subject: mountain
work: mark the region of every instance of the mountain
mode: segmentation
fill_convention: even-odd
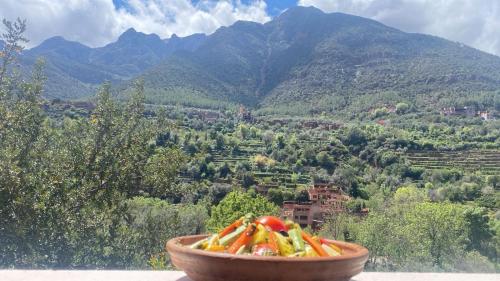
[[[296,7],[290,9],[266,24],[240,21],[229,27],[222,27],[209,37],[193,53],[177,53],[142,75],[154,102],[183,102],[192,106],[195,99],[211,100],[206,105],[216,104],[220,101],[236,104],[241,103],[269,110],[297,108],[311,112],[331,111],[343,108],[361,96],[379,96],[383,99],[414,100],[432,100],[435,95],[465,95],[471,92],[500,90],[500,58],[457,43],[429,35],[406,33],[365,18],[339,13],[325,13],[315,8]],[[374,101],[367,101],[368,106]]]
[[[117,41],[100,48],[91,48],[77,42],[68,41],[62,37],[58,36],[47,39],[38,46],[24,52],[20,58],[23,70],[27,73],[38,58],[44,58],[46,65],[47,84],[45,92],[48,97],[55,97],[69,99],[81,98],[93,94],[98,86],[105,81],[110,81],[115,84],[131,79],[160,62],[174,52],[183,50],[194,51],[205,38],[205,35],[198,34],[182,38],[176,36],[166,41],[154,34],[144,34],[131,28],[124,32]]]
[[[295,7],[289,9],[271,21],[264,24],[245,21],[239,21],[228,27],[221,27],[209,36],[198,34],[182,38],[176,36],[163,40],[153,34],[145,34],[129,29],[115,42],[101,48],[91,48],[59,38],[52,38],[26,53],[30,59],[41,54],[49,59],[49,86],[52,76],[59,77],[52,84],[71,83],[72,88],[94,87],[106,79],[125,87],[130,79],[140,77],[145,79],[148,103],[178,103],[192,106],[217,107],[240,104],[258,108],[263,112],[298,114],[314,114],[322,112],[335,112],[366,111],[378,104],[404,102],[426,108],[452,104],[469,99],[479,92],[493,92],[500,89],[500,58],[455,42],[428,35],[403,32],[370,19],[339,13],[325,13],[313,7]],[[62,95],[55,90],[49,90],[52,95]]]
[[[138,32],[131,28],[122,34],[117,41],[100,48],[94,50],[90,58],[90,62],[124,78],[129,78],[139,74],[146,69],[158,63],[166,57],[170,52],[169,47],[157,34],[146,34]]]
[[[164,39],[164,42],[168,44],[170,52],[174,52],[179,50],[194,51],[205,41],[207,37],[205,34],[201,33],[197,33],[184,37],[179,37],[175,34],[173,34],[170,38],[166,39]]]

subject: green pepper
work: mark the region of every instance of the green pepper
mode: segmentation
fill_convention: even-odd
[[[292,229],[288,231],[288,234],[292,241],[294,248],[296,252],[300,252],[305,251],[305,245],[301,235],[301,230],[299,229]]]
[[[243,225],[239,227],[234,231],[221,238],[219,242],[220,245],[227,246],[231,244],[244,232],[247,226],[248,225]]]

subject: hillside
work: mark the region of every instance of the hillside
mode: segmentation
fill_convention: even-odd
[[[100,48],[91,48],[77,42],[69,41],[61,37],[53,37],[46,40],[39,45],[24,52],[20,59],[23,68],[28,71],[38,57],[44,58],[46,65],[47,83],[45,96],[69,99],[75,99],[92,95],[99,84],[105,81],[110,81],[115,84],[131,79],[153,66],[158,64],[174,52],[182,50],[194,50],[206,39],[204,35],[197,34],[183,38],[175,36],[169,40],[163,40],[154,34],[144,34],[131,28],[122,34],[117,41]]]
[[[437,98],[448,99],[452,96],[463,97],[472,92],[500,90],[500,58],[454,42],[427,35],[406,33],[369,19],[338,13],[326,14],[315,8],[296,7],[289,10],[270,22],[262,24],[240,21],[229,27],[219,29],[212,35],[193,53],[177,54],[153,70],[142,75],[146,79],[148,87],[159,101],[180,100],[175,95],[189,93],[194,97],[219,99],[261,107],[261,112],[277,112],[297,114],[317,113],[324,111],[330,112],[347,108],[354,103],[358,106],[372,106],[376,96],[382,104],[385,100],[415,101],[427,105],[435,104]],[[360,105],[357,99],[361,96],[370,96],[365,105]],[[181,70],[182,74],[172,79],[166,78]],[[198,79],[201,72],[205,79]]]
[[[269,113],[299,115],[327,112],[348,115],[354,112],[365,112],[380,104],[406,102],[418,108],[425,108],[473,103],[480,107],[493,106],[491,100],[500,104],[498,90],[500,86],[500,58],[457,43],[429,35],[406,33],[365,18],[339,13],[324,13],[317,8],[293,7],[266,24],[240,21],[228,27],[222,27],[209,36],[198,34],[182,38],[175,36],[164,41],[154,34],[147,35],[130,29],[115,42],[101,48],[94,49],[59,38],[51,38],[25,54],[25,63],[31,62],[39,55],[48,59],[48,96],[71,98],[88,95],[96,86],[107,79],[124,88],[129,80],[141,76],[146,82],[148,103],[170,103],[217,108],[223,106],[241,104],[257,108],[263,114]],[[479,101],[474,97],[479,92],[486,99]]]

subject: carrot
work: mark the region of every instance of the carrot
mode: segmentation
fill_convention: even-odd
[[[274,232],[271,230],[269,230],[269,244],[275,253],[279,254],[279,250],[278,243],[276,239],[277,239]]]
[[[326,257],[330,255],[322,248],[321,244],[318,243],[308,235],[304,232],[302,230],[302,237],[317,253],[320,257]]]
[[[237,229],[237,228],[243,224],[243,218],[241,218],[237,220],[230,225],[225,228],[221,231],[219,233],[219,238],[221,238],[232,232]]]
[[[243,246],[245,246],[249,244],[255,231],[256,227],[256,225],[252,223],[245,230],[232,245],[228,248],[227,252],[233,254],[234,254]]]

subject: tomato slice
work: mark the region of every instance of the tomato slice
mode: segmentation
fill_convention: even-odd
[[[288,229],[283,221],[278,218],[279,217],[271,216],[262,216],[256,220],[256,222],[269,227],[274,231],[278,232],[283,231],[288,231]]]

